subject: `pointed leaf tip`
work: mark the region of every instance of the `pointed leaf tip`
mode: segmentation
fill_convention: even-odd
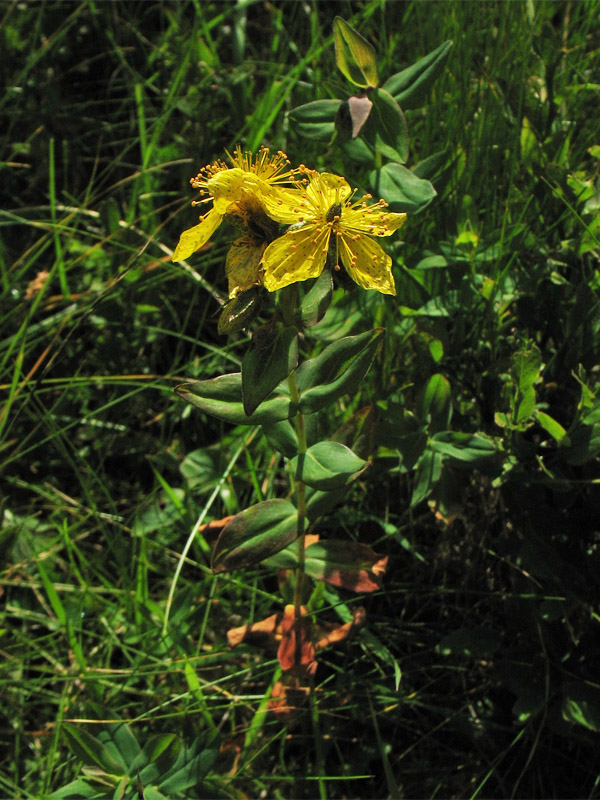
[[[336,62],[339,69],[350,82],[362,88],[374,88],[378,86],[379,82],[375,51],[368,41],[363,37],[341,17],[337,16],[334,21],[334,38],[336,53]]]

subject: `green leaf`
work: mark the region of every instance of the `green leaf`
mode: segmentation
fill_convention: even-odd
[[[429,445],[434,452],[448,456],[462,462],[475,463],[494,456],[497,451],[494,443],[476,434],[448,431],[437,433],[429,440]]]
[[[363,131],[364,138],[386,157],[396,162],[405,163],[408,158],[408,135],[406,121],[400,107],[391,95],[383,89],[375,89],[369,96],[373,103],[373,107],[364,126]]]
[[[186,790],[193,788],[199,788],[202,781],[208,773],[218,756],[218,750],[214,748],[207,748],[200,750],[201,740],[197,739],[190,748],[181,747],[180,756],[177,763],[167,774],[163,776],[159,784],[160,791],[167,799],[179,795]]]
[[[173,795],[168,796],[159,791],[155,786],[151,785],[146,785],[142,783],[143,795],[143,800],[172,800]],[[131,796],[131,800],[137,800],[136,795]],[[119,799],[122,795],[118,795]],[[180,797],[181,795],[176,796]],[[136,791],[137,794],[137,788]]]
[[[334,141],[339,145],[343,145],[350,141],[353,141],[353,132],[357,123],[353,121],[351,109],[348,100],[344,100],[339,107],[335,121],[335,134]]]
[[[496,671],[503,685],[516,695],[517,699],[513,707],[513,714],[521,721],[526,721],[532,714],[536,714],[545,703],[545,694],[541,678],[543,674],[543,667],[541,663],[532,664],[526,657],[522,656],[516,660],[510,659],[496,659]]]
[[[226,303],[221,312],[218,322],[218,334],[225,335],[239,331],[248,326],[251,321],[256,317],[261,310],[264,292],[263,287],[251,287]]]
[[[376,442],[382,446],[398,450],[401,458],[403,470],[408,471],[412,469],[422,454],[427,443],[427,436],[415,415],[396,401],[388,400],[386,409],[379,409],[376,431]]]
[[[182,745],[175,733],[168,734],[158,734],[151,737],[146,743],[138,758],[131,765],[129,774],[134,775],[139,771],[140,779],[144,786],[157,782],[159,778],[167,772],[176,760]]]
[[[379,328],[356,336],[345,337],[327,346],[319,356],[304,362],[298,370],[297,379],[299,391],[302,393],[299,406],[304,413],[311,413],[330,404],[344,394],[355,392],[366,374],[374,357],[376,349],[383,334],[383,329]]]
[[[434,433],[447,430],[452,414],[451,390],[449,381],[441,374],[437,373],[430,378],[417,400],[416,414],[423,425],[428,424],[429,432]]]
[[[296,545],[293,544],[264,560],[263,565],[271,569],[295,569],[299,566],[298,555],[298,549]]]
[[[564,684],[564,694],[562,702],[562,718],[567,721],[579,725],[596,732],[600,731],[600,691],[596,688],[580,682],[570,681]]]
[[[273,499],[256,504],[235,515],[225,527],[217,540],[212,562],[212,568],[215,574],[256,564],[283,549],[297,538],[297,510],[290,501],[282,499]]]
[[[535,345],[527,349],[523,349],[513,354],[512,359],[512,368],[515,379],[520,392],[524,394],[527,390],[533,386],[539,376],[542,363],[542,357],[539,348]]]
[[[379,82],[375,50],[366,39],[365,39],[341,17],[336,16],[333,23],[337,66],[347,79],[355,85],[363,88],[376,87]]]
[[[491,629],[484,626],[470,629],[464,628],[453,631],[441,639],[435,649],[436,653],[444,655],[458,654],[481,658],[491,655],[499,649],[501,641],[498,635]]]
[[[586,425],[592,425],[600,421],[600,403],[597,403],[588,411],[583,414],[581,418],[581,422]]]
[[[536,397],[534,388],[531,386],[524,390],[522,397],[518,403],[516,417],[516,422],[520,423],[530,419],[533,415],[535,409]]]
[[[263,424],[262,428],[271,446],[272,447],[287,458],[291,459],[297,454],[298,448],[298,441],[296,432],[294,428],[288,420],[281,420],[283,421],[267,424]]]
[[[334,290],[332,303],[325,317],[311,329],[311,338],[325,342],[334,342],[348,335],[365,330],[365,317],[371,318],[373,309],[376,305],[377,298],[372,299],[376,292],[361,292],[345,291],[340,288]]]
[[[296,324],[300,327],[311,327],[320,321],[328,310],[331,302],[333,290],[333,282],[330,270],[324,270],[318,278],[313,283],[302,299],[299,308],[296,313]]]
[[[331,490],[341,488],[364,469],[368,463],[354,454],[347,446],[334,441],[324,441],[316,444],[309,448],[306,453],[297,456],[291,460],[291,466],[297,479],[314,488],[321,490]]]
[[[600,454],[600,423],[592,425],[584,425],[576,428],[570,435],[571,445],[565,448],[564,454],[568,463],[572,465],[581,465],[595,458]]]
[[[347,491],[347,486],[333,491],[325,491],[317,490],[307,487],[306,511],[308,520],[312,524],[328,514],[338,505],[343,501]]]
[[[375,412],[373,406],[366,406],[359,409],[336,430],[330,438],[334,441],[344,444],[351,448],[355,454],[361,458],[368,459],[373,451],[375,431]]]
[[[335,123],[342,101],[338,99],[322,99],[299,106],[289,112],[288,117],[291,123],[291,128],[299,135],[313,140],[329,142],[333,136],[335,128]]]
[[[428,343],[429,350],[433,361],[437,364],[442,360],[444,353],[444,348],[443,343],[440,339],[431,338]]]
[[[242,384],[241,373],[233,373],[220,376],[213,379],[201,381],[191,381],[178,386],[174,389],[183,399],[207,413],[233,424],[246,424],[250,425],[276,422],[294,416],[297,410],[288,397],[280,394],[262,403],[260,408],[250,416],[245,413],[242,401]]]
[[[421,457],[417,465],[414,484],[410,504],[411,508],[417,505],[428,496],[439,479],[441,474],[443,459],[442,454],[431,449],[427,449]]]
[[[279,324],[275,329],[273,337],[266,342],[261,341],[260,346],[255,345],[249,349],[243,357],[241,370],[242,380],[242,394],[244,411],[249,418],[258,407],[271,393],[282,380],[286,379],[292,370],[296,368],[298,361],[298,345],[297,330],[294,326],[289,327]]]
[[[441,72],[447,60],[452,41],[448,40],[408,68],[391,76],[383,86],[404,109],[419,107],[426,100],[425,96],[430,87]]]
[[[413,173],[419,177],[432,181],[434,177],[454,163],[458,157],[458,153],[456,153],[449,148],[447,148],[433,154],[422,160],[414,166]]]
[[[185,478],[189,488],[201,491],[205,491],[211,487],[220,477],[222,473],[222,457],[218,451],[201,448],[188,453],[181,463],[179,468],[181,473]],[[161,510],[159,507],[158,512],[158,524],[164,524],[164,514],[161,518]]]
[[[68,623],[66,612],[54,584],[50,579],[47,573],[42,560],[37,560],[37,567],[39,572],[50,603],[56,617],[63,627],[67,627]]]
[[[430,181],[440,197],[444,196],[458,180],[462,175],[466,166],[466,155],[463,149],[459,147],[454,150],[447,148],[424,159],[414,166],[412,170],[413,174],[420,178]]]
[[[124,774],[131,774],[131,765],[139,755],[141,751],[140,745],[129,727],[125,722],[121,722],[105,723],[102,729],[98,735],[98,738],[110,753],[114,759],[118,761]]]
[[[114,776],[121,776],[126,772],[122,760],[115,759],[108,748],[96,737],[88,733],[84,728],[64,723],[61,731],[71,752],[86,765],[95,765],[107,773]]]
[[[376,160],[376,156],[374,148],[361,137],[356,138],[343,142],[342,146],[349,158],[365,166],[372,168]]]
[[[343,337],[326,346],[319,355],[302,363],[297,372],[297,384],[300,393],[333,380],[340,376],[359,354],[372,345],[378,343],[384,331],[381,327],[373,331],[369,331],[353,336]]]
[[[394,163],[388,163],[378,170],[373,170],[369,175],[369,183],[374,193],[386,200],[389,204],[391,212],[405,212],[416,214],[427,206],[437,194],[435,189],[429,181],[422,179],[400,164]]]
[[[110,795],[107,795],[106,786],[101,790],[96,789],[87,779],[78,779],[48,795],[49,800],[107,800],[108,797],[112,797],[112,791]]]

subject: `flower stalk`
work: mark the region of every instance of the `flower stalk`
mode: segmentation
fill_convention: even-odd
[[[302,599],[305,558],[305,531],[306,509],[306,486],[302,480],[296,480],[297,519],[297,561],[298,565],[295,572],[295,587],[294,602],[297,618],[299,618]],[[302,413],[298,412],[296,416],[296,430],[298,441],[298,455],[300,459],[306,454],[307,446],[304,418]],[[288,384],[291,400],[295,405],[299,404],[300,398],[296,378],[296,373],[294,369],[288,377]]]

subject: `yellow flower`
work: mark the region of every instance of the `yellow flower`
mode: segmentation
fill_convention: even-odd
[[[372,237],[392,235],[404,222],[407,214],[383,211],[387,204],[383,199],[373,205],[367,205],[368,195],[351,203],[352,189],[343,177],[327,173],[319,173],[303,169],[309,176],[308,187],[291,200],[289,196],[281,200],[285,210],[280,213],[296,223],[283,235],[269,245],[263,255],[264,286],[271,292],[296,282],[318,277],[323,271],[330,248],[335,259],[335,269],[339,269],[339,258],[352,279],[364,289],[375,289],[385,294],[396,294],[391,267],[391,258]]]
[[[282,151],[272,156],[266,147],[261,148],[254,158],[250,151],[243,153],[238,145],[231,160],[233,167],[228,167],[221,159],[203,168],[191,182],[193,187],[199,189],[202,199],[193,202],[193,206],[212,202],[212,208],[200,217],[199,224],[183,232],[172,257],[173,261],[184,260],[204,245],[219,226],[226,214],[247,217],[251,209],[258,205],[261,212],[269,212],[270,208],[277,209],[282,203],[282,186],[288,184],[294,179],[295,171],[288,169],[289,161]]]

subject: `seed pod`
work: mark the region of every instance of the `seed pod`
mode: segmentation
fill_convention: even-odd
[[[263,296],[263,290],[261,286],[255,286],[241,293],[236,297],[229,301],[223,308],[220,315],[218,323],[218,333],[222,335],[226,335],[237,332],[248,326],[251,321],[257,316],[261,309]]]

